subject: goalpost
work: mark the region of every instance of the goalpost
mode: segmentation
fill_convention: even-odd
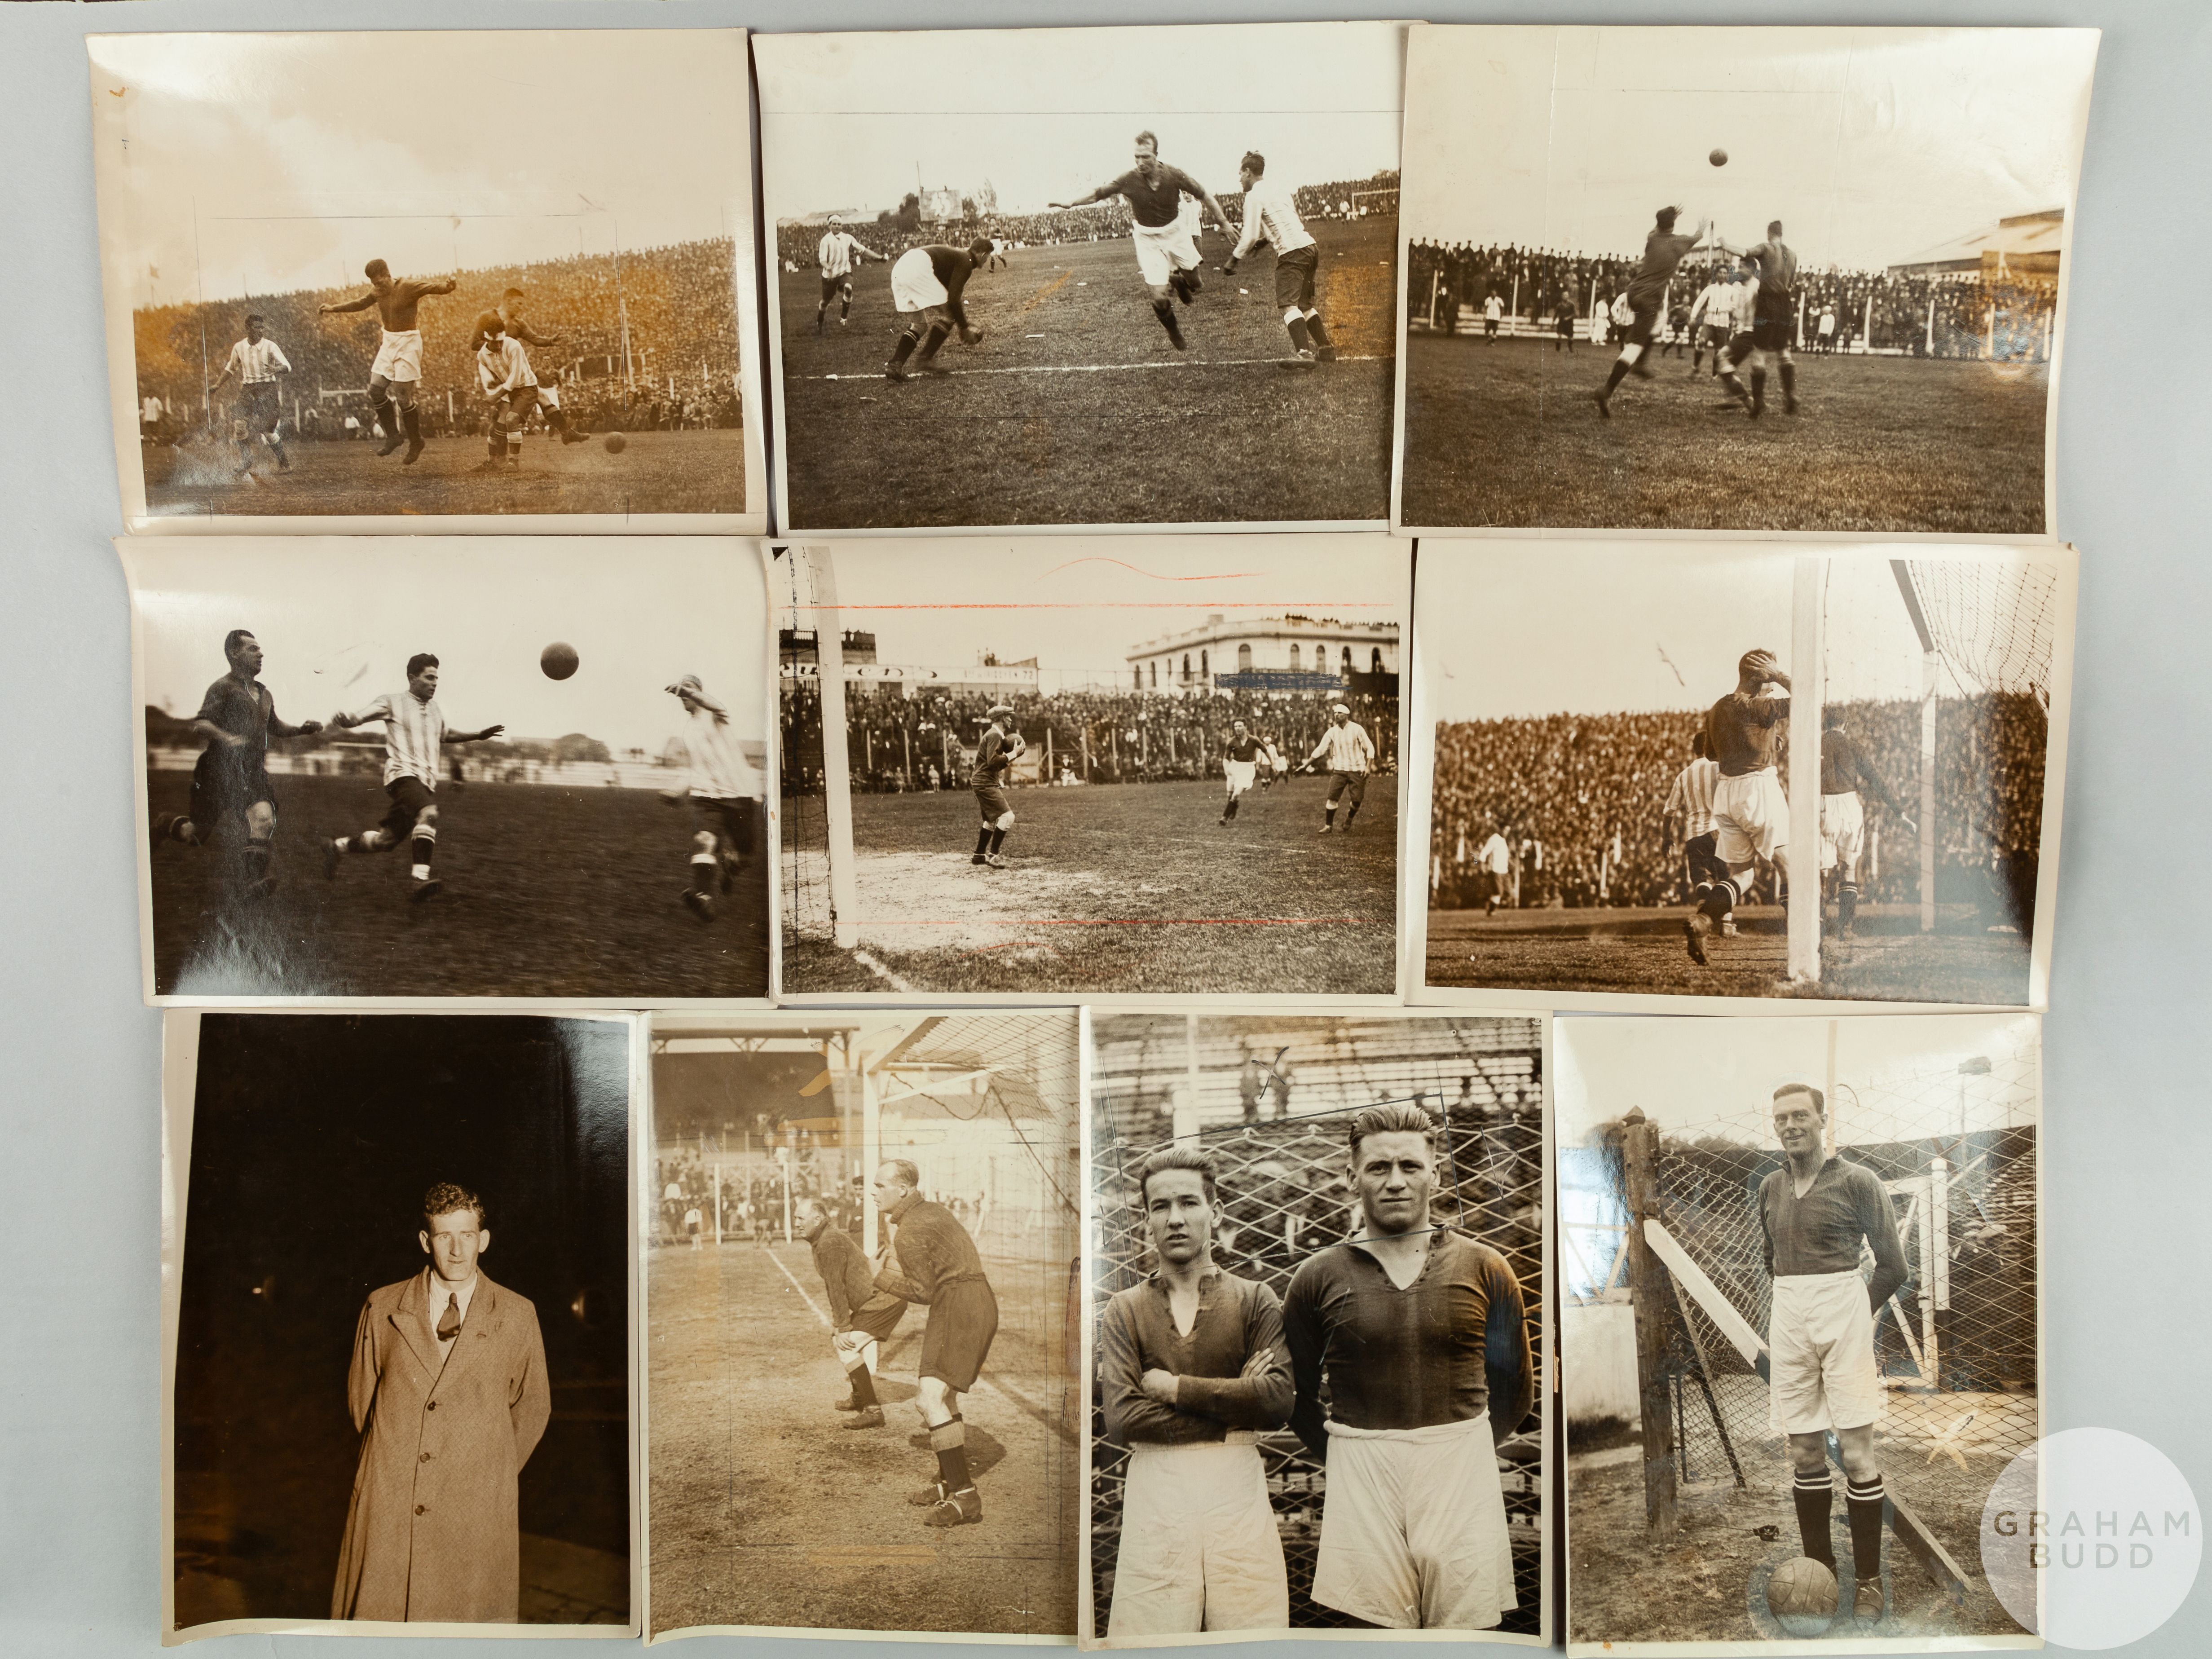
[[[789,827],[794,802],[786,801],[787,833],[793,836],[793,865],[787,884],[786,908],[793,932],[820,933],[821,921],[798,889],[826,887],[828,933],[837,947],[851,950],[857,943],[849,760],[842,635],[833,553],[827,548],[793,547],[788,550],[790,593],[787,633],[796,655],[802,625],[811,621],[821,731],[823,845],[822,857],[827,877],[805,879],[801,866],[809,855]]]

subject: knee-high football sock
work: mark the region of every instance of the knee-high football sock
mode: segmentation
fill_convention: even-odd
[[[918,337],[911,333],[902,333],[895,347],[891,365],[894,368],[902,367],[912,355],[918,342]]]
[[[435,831],[418,825],[413,835],[410,845],[410,873],[416,881],[429,879],[431,864],[435,845]]]
[[[860,1364],[848,1370],[852,1402],[858,1408],[866,1409],[875,1406],[878,1403],[872,1387],[872,1379],[864,1359]]]
[[[1631,371],[1632,365],[1625,359],[1617,359],[1610,370],[1603,395],[1609,397],[1617,388]]]
[[[1306,314],[1305,322],[1316,349],[1329,349],[1334,343],[1325,324],[1317,313],[1310,313]]]
[[[1858,902],[1858,889],[1855,884],[1846,884],[1840,888],[1838,897],[1838,923],[1843,929],[1848,930],[1853,927]]]
[[[1754,410],[1763,409],[1765,403],[1765,391],[1767,376],[1764,368],[1753,367],[1750,380],[1752,401]]]
[[[258,883],[267,876],[270,857],[270,842],[265,839],[249,839],[243,853],[244,878],[249,884]]]
[[[1866,1481],[1847,1478],[1846,1503],[1856,1577],[1861,1582],[1880,1578],[1887,1492],[1881,1476],[1877,1474]]]
[[[695,851],[690,863],[692,890],[702,895],[712,895],[719,884],[720,874],[717,854],[711,851]]]
[[[1232,796],[1229,799],[1224,810],[1224,817],[1232,820],[1237,817],[1240,803],[1240,798]]]
[[[1796,368],[1794,362],[1785,360],[1778,366],[1785,404],[1794,404],[1795,395]]]
[[[495,426],[488,434],[487,444],[489,458],[494,460],[501,459],[505,452],[505,434]]]
[[[1006,830],[994,828],[990,832],[988,852],[993,854],[1000,853],[1006,841],[1008,833]]]
[[[1796,1473],[1793,1486],[1793,1498],[1805,1555],[1833,1569],[1836,1565],[1830,1528],[1833,1493],[1832,1477],[1825,1466],[1817,1474]]]
[[[1298,351],[1303,352],[1311,349],[1311,340],[1307,323],[1303,317],[1289,319],[1285,325],[1294,349]]]
[[[1175,318],[1171,301],[1156,299],[1153,302],[1153,309],[1164,329],[1172,336],[1180,331]]]
[[[994,831],[993,827],[987,823],[979,829],[975,852],[976,856],[981,857],[990,850]]]
[[[945,325],[933,325],[915,360],[921,364],[933,362],[951,331]]]
[[[939,1461],[939,1475],[948,1493],[969,1489],[973,1485],[964,1447],[964,1421],[957,1413],[947,1424],[931,1427],[928,1438]]]

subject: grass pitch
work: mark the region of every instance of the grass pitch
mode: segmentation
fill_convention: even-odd
[[[951,375],[894,383],[881,378],[898,333],[886,264],[866,261],[855,276],[851,322],[841,328],[833,306],[823,336],[814,333],[819,281],[814,270],[780,273],[788,514],[793,529],[1070,524],[1378,520],[1388,514],[1395,324],[1395,220],[1314,223],[1322,257],[1318,305],[1343,360],[1296,368],[1274,296],[1273,255],[1255,254],[1231,277],[1215,272],[1229,250],[1218,232],[1201,239],[1203,292],[1178,313],[1190,349],[1176,353],[1154,316],[1127,239],[1014,251],[1008,268],[972,278],[964,297],[985,342],[971,349],[951,339],[941,353]]]
[[[1786,920],[1779,906],[1739,908],[1739,938],[1707,939],[1710,966],[1700,969],[1687,956],[1681,924],[1687,908],[1502,911],[1488,918],[1479,909],[1431,910],[1428,919],[1425,983],[1437,987],[1680,995],[1802,996],[1851,1000],[2022,1005],[2027,1000],[2030,945],[2015,933],[1982,933],[1978,914],[1967,906],[1940,909],[1935,933],[1920,933],[1917,904],[1862,906],[1854,941],[1824,939],[1821,981],[1802,988],[1788,983]]]
[[[936,1478],[933,1455],[909,1443],[920,1431],[914,1382],[927,1310],[912,1308],[882,1350],[877,1391],[888,1422],[881,1430],[844,1431],[833,1403],[848,1391],[825,1324],[805,1298],[823,1299],[806,1245],[726,1243],[719,1249],[663,1246],[648,1261],[650,1553],[653,1632],[705,1624],[1073,1636],[1075,1627],[1080,1498],[1075,1382],[1052,1357],[1064,1352],[1066,1266],[986,1258],[986,1270],[1000,1303],[1000,1325],[977,1387],[959,1399],[985,1518],[980,1525],[927,1528],[906,1494]]]
[[[157,843],[152,856],[152,928],[156,990],[160,994],[323,996],[539,996],[635,1000],[767,994],[767,874],[760,859],[705,926],[683,908],[693,817],[665,807],[653,792],[478,783],[439,789],[440,836],[434,866],[445,890],[426,904],[410,903],[407,849],[343,860],[334,881],[325,882],[317,837],[355,832],[376,823],[389,804],[374,777],[278,776],[272,781],[279,815],[271,871],[280,884],[268,899],[241,902],[228,881],[243,833],[233,821],[200,848]],[[158,770],[148,775],[154,813],[186,810],[191,775]]]
[[[2043,534],[2048,366],[1844,356],[1800,358],[1798,416],[1781,414],[1778,377],[1770,380],[1767,416],[1752,423],[1709,375],[1692,376],[1687,356],[1646,356],[1654,378],[1626,380],[1612,400],[1612,419],[1601,420],[1589,395],[1602,386],[1618,351],[1583,345],[1571,356],[1550,343],[1416,334],[1407,339],[1402,522],[1411,527],[1535,526],[1875,532]]]
[[[977,812],[969,791],[853,796],[859,943],[877,969],[821,939],[784,932],[783,986],[794,993],[893,989],[887,974],[915,991],[1389,994],[1395,990],[1397,778],[1375,775],[1352,831],[1320,836],[1328,779],[1304,775],[1247,793],[1237,821],[1220,826],[1221,782],[1023,788],[1012,796],[1018,822],[1006,846],[1008,870],[973,866]],[[795,854],[786,849],[786,890],[792,890]],[[817,886],[822,857],[808,853]]]
[[[629,433],[623,453],[609,453],[599,434],[571,446],[538,432],[526,439],[519,469],[494,474],[474,473],[487,454],[481,437],[434,438],[412,467],[402,465],[404,451],[383,458],[369,441],[287,441],[291,471],[280,473],[275,458],[260,447],[250,479],[235,473],[235,446],[194,444],[173,451],[172,471],[157,483],[158,463],[148,462],[148,512],[166,516],[370,514],[736,514],[746,510],[744,431],[738,428],[701,431]]]

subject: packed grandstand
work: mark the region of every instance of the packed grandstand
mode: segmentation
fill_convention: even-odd
[[[593,429],[650,429],[740,425],[734,242],[723,239],[453,273],[455,293],[424,300],[420,314],[424,343],[421,404],[433,431],[475,429],[477,368],[469,347],[477,316],[496,307],[509,287],[523,290],[518,313],[538,335],[557,337],[558,344],[530,349],[533,370],[543,382],[561,384],[563,404]],[[142,308],[133,315],[139,401],[156,398],[166,412],[149,437],[177,437],[204,416],[207,394],[250,312],[258,313],[293,368],[283,388],[288,429],[309,438],[358,436],[345,418],[367,416],[366,386],[380,335],[374,313],[322,317],[319,307],[359,297],[366,281],[349,287]]]

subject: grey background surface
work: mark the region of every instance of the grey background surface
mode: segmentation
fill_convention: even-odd
[[[151,1651],[158,1618],[158,1016],[138,1003],[126,596],[108,541],[120,528],[108,411],[82,34],[91,30],[746,26],[766,30],[1269,20],[1392,15],[1388,8],[1270,0],[1206,4],[752,0],[752,3],[386,0],[374,7],[250,0],[141,0],[126,5],[15,4],[0,10],[0,651],[8,805],[0,820],[0,1644],[6,1654],[70,1656]],[[1963,0],[1945,3],[1708,3],[1669,9],[1637,3],[1407,8],[1438,21],[2067,24],[2105,28],[2075,240],[2058,462],[2058,533],[2084,550],[2077,670],[2047,1065],[2045,1297],[2049,1425],[2119,1427],[2154,1442],[2212,1498],[2206,1095],[2202,1028],[2212,945],[2212,874],[2201,842],[2212,808],[2207,781],[2207,484],[2212,484],[2212,411],[2203,386],[2206,271],[2212,267],[2212,9],[2194,0]],[[2212,1651],[2212,1589],[2202,1583],[2179,1616],[2134,1652],[2177,1656]],[[685,1652],[764,1654],[811,1644],[705,1638]],[[246,1637],[218,1644],[222,1652],[305,1652],[313,1638]],[[349,1652],[462,1653],[461,1643],[369,1643]],[[531,1652],[607,1650],[532,1642]]]

